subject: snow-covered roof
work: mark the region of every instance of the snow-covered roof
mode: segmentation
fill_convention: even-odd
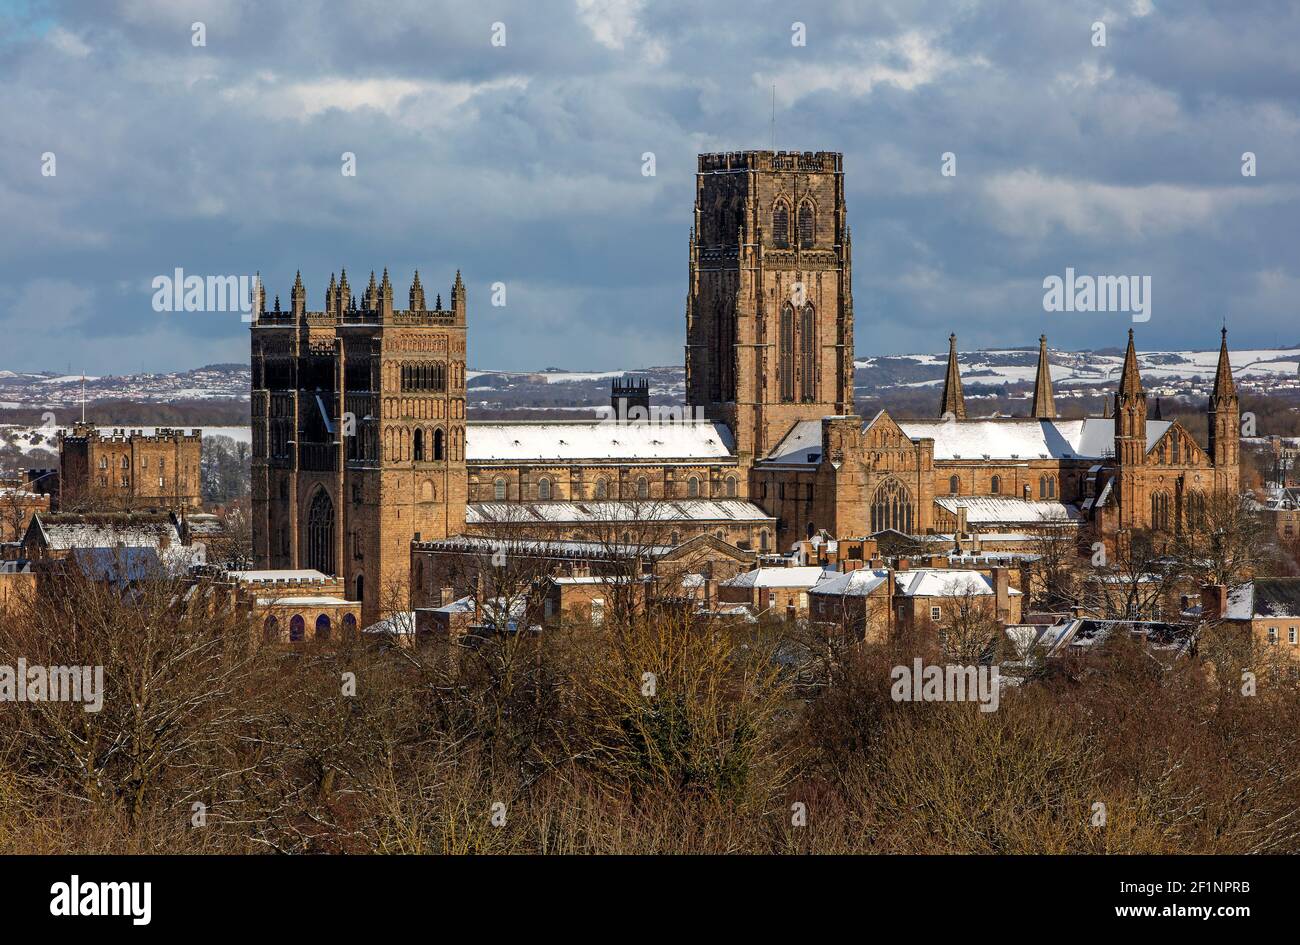
[[[466,461],[474,465],[530,460],[534,462],[615,459],[642,461],[665,460],[729,460],[733,459],[734,441],[726,424],[711,421],[623,422],[609,420],[565,422],[469,422],[466,427]]]
[[[910,439],[932,438],[935,442],[934,459],[941,460],[995,458],[1017,460],[1050,459],[1094,459],[1114,454],[1114,418],[1090,418],[1070,420],[1002,419],[952,420],[914,420],[898,421],[899,426]],[[1150,449],[1171,425],[1169,421],[1146,420],[1146,448]]]
[[[170,545],[180,545],[180,536],[174,524],[167,520],[134,522],[129,520],[117,521],[101,520],[91,517],[78,517],[74,520],[60,521],[58,516],[38,516],[40,527],[50,550],[70,550],[76,548],[107,547],[160,547],[164,537]]]
[[[534,524],[570,524],[622,522],[632,523],[641,522],[669,523],[676,521],[768,521],[773,518],[753,503],[737,499],[681,499],[656,501],[554,502],[517,503],[503,502],[468,504],[466,511],[466,525],[487,525],[524,526]]]
[[[1253,618],[1300,618],[1300,578],[1274,578],[1258,578],[1235,589],[1229,594],[1225,617],[1234,620],[1249,620]]]
[[[821,420],[804,420],[797,422],[781,441],[764,457],[763,462],[785,465],[815,465],[820,462],[822,449]]]
[[[480,553],[487,554],[503,551],[508,554],[524,556],[575,558],[597,557],[602,558],[636,555],[650,558],[661,557],[673,551],[674,545],[640,545],[629,543],[570,540],[544,540],[514,537],[457,536],[452,538],[415,542],[416,550],[445,551],[459,553]]]
[[[285,597],[281,598],[273,597],[258,597],[257,602],[258,606],[300,606],[307,607],[356,605],[360,602],[349,601],[340,597],[328,595]]]
[[[333,579],[318,570],[310,569],[263,569],[261,570],[238,570],[225,572],[227,576],[238,583],[285,583],[308,582],[322,583]]]
[[[811,588],[833,573],[815,565],[801,567],[782,567],[760,568],[743,573],[722,582],[720,586],[753,588],[796,587]]]
[[[860,569],[838,574],[823,581],[813,588],[809,593],[842,596],[865,596],[887,582],[889,572],[885,570]]]
[[[911,569],[895,572],[897,592],[903,596],[918,597],[962,596],[969,593],[977,596],[994,594],[993,580],[978,572],[958,569]],[[1020,591],[1011,588],[1008,593],[1013,596],[1019,595]]]
[[[965,507],[967,522],[972,524],[995,523],[1035,523],[1068,522],[1080,519],[1080,511],[1075,505],[1052,500],[1035,501],[1009,497],[971,496],[940,496],[935,498],[935,504],[956,516],[959,505]]]

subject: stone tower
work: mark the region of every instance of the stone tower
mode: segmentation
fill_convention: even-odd
[[[372,622],[393,609],[406,610],[411,539],[445,537],[463,530],[466,498],[465,424],[466,297],[459,271],[452,286],[450,309],[427,308],[418,272],[410,285],[410,308],[397,311],[387,270],[378,282],[373,273],[360,300],[352,295],[345,269],[337,280],[331,274],[324,311],[308,311],[301,276],[294,281],[289,312],[267,312],[256,302],[252,330],[253,517],[254,559],[258,568],[313,568],[344,579],[350,596],[361,601],[363,622]]]
[[[1119,527],[1125,529],[1141,524],[1143,520],[1139,506],[1142,496],[1141,470],[1145,463],[1146,450],[1147,397],[1141,383],[1135,349],[1133,331],[1130,327],[1127,348],[1118,390],[1115,396],[1114,429],[1116,480],[1118,485]]]
[[[686,383],[688,404],[731,426],[742,466],[766,453],[797,421],[853,413],[853,321],[851,287],[851,241],[847,224],[841,153],[747,151],[699,155],[694,221],[691,234],[687,307]]]

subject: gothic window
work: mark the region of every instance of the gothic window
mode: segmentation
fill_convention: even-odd
[[[815,369],[816,347],[814,333],[814,312],[811,303],[807,303],[804,307],[802,313],[802,321],[800,329],[800,340],[802,359],[801,398],[805,402],[811,402],[815,400]]]
[[[414,436],[414,457],[415,461],[424,461],[424,430],[416,428]]]
[[[699,495],[699,479],[693,476],[688,479],[688,497],[693,498],[697,498]]]
[[[794,373],[794,313],[792,305],[788,302],[782,307],[780,319],[779,360],[778,368],[780,381],[781,401],[792,402],[795,396]]]
[[[443,429],[436,429],[433,434],[432,453],[432,459],[435,461],[442,461],[445,457],[444,434]]]
[[[728,476],[726,480],[726,495],[728,498],[732,498],[736,497],[737,491],[737,479],[733,476]]]
[[[356,590],[355,600],[359,601],[364,601],[364,575],[358,575],[355,582]],[[346,624],[346,618],[345,619],[345,626]],[[348,616],[351,617],[350,613]]]
[[[498,478],[494,480],[494,499],[497,501],[502,501],[506,499],[506,482],[504,478]]]
[[[605,500],[608,496],[608,486],[607,481],[603,478],[601,478],[596,481],[594,492],[594,497],[599,500]]]
[[[316,493],[311,503],[308,514],[308,567],[329,574],[335,573],[334,556],[334,509],[332,501],[326,491],[322,489]]]
[[[1056,497],[1056,478],[1050,475],[1047,480],[1048,492],[1048,498],[1052,499]]]
[[[1175,436],[1171,438],[1172,450],[1172,464],[1177,465],[1181,464],[1180,447],[1180,441],[1179,437]]]
[[[1193,491],[1187,494],[1186,503],[1186,519],[1188,527],[1198,529],[1204,526],[1206,517],[1206,507],[1204,495],[1198,491]]]
[[[815,241],[815,211],[811,201],[803,201],[799,207],[798,218],[799,243],[801,248],[812,248]]]
[[[778,201],[773,208],[772,219],[773,244],[776,248],[785,249],[789,248],[790,243],[789,224],[789,209],[785,201]]]
[[[887,529],[893,529],[910,534],[913,528],[913,509],[910,492],[902,483],[895,479],[889,479],[880,485],[875,492],[871,508],[871,531],[875,532]]]
[[[648,481],[646,477],[639,477],[637,480],[637,499],[647,499],[649,496],[649,492]]]
[[[438,392],[442,392],[446,390],[446,371],[445,367],[442,363],[438,363],[433,366],[433,380],[432,389]]]
[[[764,529],[760,530],[759,539],[759,544],[761,552],[767,552],[769,547],[769,535],[768,530]]]
[[[960,492],[960,480],[958,476],[954,475],[949,478],[949,490],[951,495],[958,495]]]
[[[99,469],[108,469],[108,458],[105,456],[101,456],[99,463]]]
[[[1047,494],[1047,476],[1040,476],[1039,485],[1039,498],[1046,498]]]
[[[550,480],[546,478],[542,478],[538,484],[538,499],[546,502],[552,498],[552,486]]]
[[[1158,530],[1168,530],[1170,524],[1169,513],[1169,495],[1163,491],[1152,494],[1151,501],[1151,526]]]
[[[125,470],[130,468],[129,459],[125,454],[121,458],[121,468]]]
[[[990,489],[991,493],[995,495],[1000,494],[1001,488],[1001,481],[999,475],[994,475],[991,480],[991,484]]]

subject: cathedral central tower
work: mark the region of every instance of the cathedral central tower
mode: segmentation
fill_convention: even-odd
[[[841,153],[748,151],[699,155],[694,221],[691,237],[687,307],[686,383],[688,404],[731,426],[742,464],[765,454],[797,421],[853,413],[853,320],[851,294],[851,244],[846,215]]]

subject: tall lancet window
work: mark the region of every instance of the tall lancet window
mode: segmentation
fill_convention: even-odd
[[[815,402],[816,356],[815,320],[812,303],[807,303],[803,308],[801,315],[800,337],[802,369],[801,376],[801,399],[805,402]]]
[[[788,302],[782,308],[780,319],[779,358],[779,376],[781,395],[781,400],[785,402],[793,402],[795,394],[794,373],[794,307]]]
[[[799,243],[801,248],[813,248],[815,240],[815,212],[811,201],[805,201],[799,206],[798,217],[798,223]]]
[[[789,248],[790,242],[789,223],[789,209],[785,201],[778,201],[774,207],[772,215],[772,222],[773,244],[776,248],[785,249]]]

